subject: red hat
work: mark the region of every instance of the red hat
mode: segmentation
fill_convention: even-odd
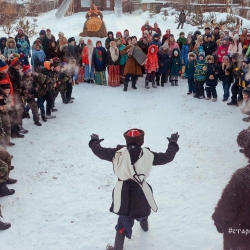
[[[116,36],[119,35],[123,36],[122,35],[122,34],[119,30],[117,33],[116,31]]]
[[[30,65],[25,65],[22,69],[22,70],[24,73],[28,73],[32,71],[31,70]]]
[[[145,134],[143,130],[134,128],[135,129],[131,129],[125,132],[124,135],[127,145],[133,144],[142,146],[144,142],[144,136]]]
[[[10,66],[11,65],[13,67],[15,67],[21,65],[21,63],[17,57],[15,57],[11,62]]]
[[[102,43],[101,44],[103,43],[99,40],[96,41],[96,47],[98,43]]]

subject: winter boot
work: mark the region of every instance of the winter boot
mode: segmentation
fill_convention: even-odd
[[[105,248],[108,250],[123,250],[123,247],[125,238],[125,234],[123,233],[116,232],[115,243],[114,242],[114,247],[109,245]]]
[[[10,170],[14,170],[14,166],[12,166],[11,165]]]
[[[206,97],[205,100],[211,100],[211,97]]]
[[[22,118],[25,119],[25,118],[30,119],[30,117],[29,112],[24,112]]]
[[[157,87],[155,83],[155,80],[152,80],[152,87],[155,88]]]
[[[248,117],[246,117],[242,119],[242,120],[246,122],[250,122],[250,116]]]
[[[200,96],[199,99],[204,99],[204,96]]]
[[[232,101],[226,104],[232,106],[237,106],[237,101],[231,100]]]
[[[240,149],[239,151],[240,153],[244,153],[244,149]]]
[[[7,182],[5,183],[8,184],[13,184],[17,182],[17,180],[16,179],[8,178]]]
[[[25,129],[20,125],[17,125],[18,131],[19,133],[23,134],[27,134],[29,131]]]
[[[212,101],[212,102],[216,102],[217,100],[217,98],[213,98]]]
[[[74,97],[70,97],[71,101],[72,100],[76,99]]]
[[[75,84],[78,85],[79,85],[79,81],[77,80],[75,80]]]
[[[53,108],[52,107],[52,112],[57,112],[58,110],[59,109]]]
[[[15,125],[11,127],[11,138],[24,138],[24,135],[19,133],[18,129],[16,125]]]
[[[148,220],[147,219],[143,219],[140,223],[140,225],[143,230],[143,231],[147,232],[148,230]]]
[[[0,186],[0,197],[6,196],[8,195],[12,195],[16,192],[15,191],[14,189],[9,189],[6,187],[6,183],[1,183]]]
[[[47,119],[44,113],[43,115],[41,115],[42,120],[45,122],[47,121]]]
[[[156,85],[159,86],[160,86],[159,82],[158,81]]]
[[[174,86],[174,82],[175,81],[171,80],[171,86]]]
[[[14,146],[16,144],[12,142],[10,142],[6,145],[9,146]]]
[[[223,98],[222,102],[223,101],[224,102],[228,100],[228,98]]]
[[[123,91],[125,91],[126,93],[128,86],[128,81],[124,81],[124,86]]]
[[[147,80],[145,80],[145,88],[147,89],[151,88],[149,86],[149,81]]]
[[[11,224],[9,223],[5,223],[0,221],[0,230],[5,230],[11,227]]]
[[[46,113],[46,118],[49,119],[53,119],[57,117],[53,115],[51,115],[51,110],[47,108]]]
[[[94,83],[94,80],[90,80],[90,83]]]
[[[66,102],[69,103],[74,103],[74,102],[71,98]]]
[[[161,87],[164,87],[164,83],[161,83]]]
[[[136,81],[132,81],[132,88],[136,90],[137,89],[136,85]]]
[[[35,121],[34,124],[38,126],[42,126],[42,125],[39,121]]]
[[[178,84],[178,80],[175,80],[175,86],[180,86]]]

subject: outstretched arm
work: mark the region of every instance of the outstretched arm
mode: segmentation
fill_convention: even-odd
[[[91,138],[91,139],[89,143],[89,146],[94,154],[101,159],[104,160],[112,162],[114,156],[117,150],[118,150],[123,147],[122,146],[118,146],[115,148],[103,148],[100,144],[100,143],[103,139],[100,140],[98,135],[94,135],[94,137],[92,133]]]
[[[166,164],[170,162],[174,159],[176,153],[178,152],[179,148],[178,144],[177,143],[179,137],[178,133],[174,133],[176,134],[172,134],[170,138],[167,138],[169,141],[168,147],[165,153],[158,153],[150,151],[154,154],[154,158],[153,165],[162,165]]]

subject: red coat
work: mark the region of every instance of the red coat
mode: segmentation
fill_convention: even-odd
[[[158,51],[158,47],[156,45],[152,45],[148,48],[148,52],[147,57],[148,59],[145,64],[145,70],[148,72],[146,73],[157,72],[159,68],[158,61],[158,57],[157,55]],[[154,52],[152,54],[151,49],[154,48]]]
[[[229,45],[225,47],[222,45],[220,45],[218,49],[218,54],[217,52],[218,58],[218,62],[222,63],[223,57],[224,56],[228,54],[228,49]]]
[[[85,63],[83,64],[88,65],[92,64],[92,60],[90,63],[89,60],[89,56],[91,59],[93,54],[94,46],[91,55],[89,55],[89,50],[88,46],[85,46],[82,51],[82,63]]]
[[[4,84],[9,84],[10,86],[10,92],[11,102],[11,106],[14,106],[14,93],[13,86],[8,74],[7,75],[6,73],[5,78],[0,79],[0,87],[1,89],[1,85]]]

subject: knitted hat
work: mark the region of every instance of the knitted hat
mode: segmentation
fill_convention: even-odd
[[[39,33],[39,35],[44,35],[45,37],[46,33],[45,30],[41,30]]]
[[[186,34],[182,31],[179,33],[179,36],[184,35]]]
[[[122,35],[122,34],[119,30],[117,33],[116,31],[116,36],[119,35],[123,36]]]
[[[0,71],[2,71],[9,68],[8,67],[8,66],[4,61],[0,60]]]
[[[153,36],[153,38],[157,38],[155,37],[159,38],[159,34],[157,33],[156,32]]]
[[[164,43],[162,47],[165,48],[169,48],[168,43]]]
[[[18,32],[21,31],[23,32],[23,30],[20,26],[17,30]]]
[[[91,39],[88,39],[87,42],[87,44],[92,44],[92,43]]]
[[[134,128],[135,129],[131,129],[125,132],[124,135],[126,142],[127,145],[133,144],[138,145],[140,146],[144,144],[144,136],[145,134],[143,130]]]
[[[2,84],[1,83],[0,88],[4,90],[5,89],[10,89],[10,87],[11,89],[10,84]]]
[[[225,41],[229,41],[229,37],[227,36],[226,36],[222,39]]]
[[[242,90],[242,94],[246,94],[246,95],[250,96],[250,87],[246,87]]]
[[[191,32],[190,30],[188,33],[188,36],[192,36],[193,34],[192,30]]]
[[[47,32],[51,32],[51,30],[49,28],[45,31]]]
[[[64,33],[63,32],[59,32],[58,35],[64,37]]]
[[[30,67],[30,65],[25,65],[22,69],[22,71],[26,74],[32,71]]]
[[[61,66],[61,60],[57,57],[55,57],[52,59],[53,63],[52,64],[54,67]]]
[[[74,37],[70,37],[68,40],[68,43],[72,43],[70,42],[75,41],[75,38]]]
[[[6,99],[0,99],[0,106],[8,105],[7,104],[7,103]]]
[[[208,37],[212,38],[212,36],[213,35],[209,34],[205,37],[210,38]]]
[[[221,29],[217,26],[213,29],[215,30],[219,30]]]
[[[223,58],[223,59],[228,60],[229,60],[229,56],[228,55],[224,55]]]
[[[200,52],[198,56],[200,56],[198,57],[202,56],[204,60],[205,56],[205,53],[204,52]]]
[[[10,65],[13,67],[15,67],[21,65],[21,63],[18,58],[15,58],[12,60]]]

